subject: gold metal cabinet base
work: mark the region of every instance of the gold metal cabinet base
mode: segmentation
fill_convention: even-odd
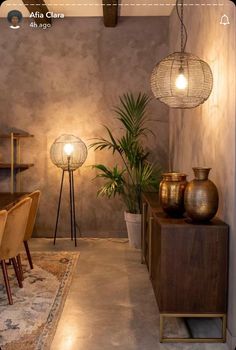
[[[160,342],[163,343],[222,343],[226,341],[226,314],[170,314],[166,314],[162,313],[161,315],[160,313]],[[220,338],[168,338],[163,336],[164,324],[164,318],[191,318],[189,317],[196,318],[221,318],[222,320],[222,337]]]

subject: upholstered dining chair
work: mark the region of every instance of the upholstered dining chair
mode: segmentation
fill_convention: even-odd
[[[39,204],[40,196],[41,194],[39,190],[33,192],[28,195],[27,196],[32,199],[32,201],[30,210],[28,220],[24,237],[24,243],[25,249],[29,263],[31,269],[33,269],[33,264],[32,259],[29,248],[28,244],[28,240],[31,238],[33,231],[35,223],[37,213]]]
[[[7,269],[6,260],[10,260],[13,266],[18,281],[19,287],[23,287],[19,268],[16,259],[19,254],[21,249],[21,245],[23,241],[24,237],[32,200],[31,198],[25,198],[19,202],[8,211],[8,213],[4,231],[1,244],[0,245],[0,258],[4,280],[6,288],[9,304],[13,304],[12,294],[11,292]]]
[[[0,213],[0,246],[1,244],[1,243],[5,227],[7,216],[7,211],[5,210],[1,210]]]

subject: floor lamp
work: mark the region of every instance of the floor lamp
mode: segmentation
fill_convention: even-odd
[[[54,246],[56,242],[58,223],[60,214],[62,194],[63,188],[64,183],[65,173],[68,173],[69,186],[70,202],[70,212],[71,234],[71,240],[74,240],[76,246],[77,246],[76,227],[75,201],[74,190],[74,171],[81,167],[85,161],[87,157],[87,148],[84,142],[79,138],[73,135],[63,134],[55,140],[51,147],[50,152],[50,157],[53,163],[58,167],[62,169],[62,173],[60,189],[57,211],[56,222],[54,234]]]

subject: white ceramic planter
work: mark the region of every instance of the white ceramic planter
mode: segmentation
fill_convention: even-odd
[[[125,212],[124,214],[127,228],[128,233],[129,243],[130,247],[134,248],[141,249],[141,214],[134,214]]]

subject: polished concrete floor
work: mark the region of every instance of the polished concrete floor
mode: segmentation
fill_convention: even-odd
[[[59,239],[55,247],[50,239],[34,239],[30,242],[32,250],[77,250],[81,252],[79,261],[56,333],[50,350],[111,350],[115,349],[132,350],[227,350],[226,344],[160,344],[158,336],[159,321],[158,316],[158,311],[154,295],[145,265],[140,264],[140,251],[130,249],[126,240],[118,239],[79,239],[78,248],[74,248],[72,242],[68,239]]]

